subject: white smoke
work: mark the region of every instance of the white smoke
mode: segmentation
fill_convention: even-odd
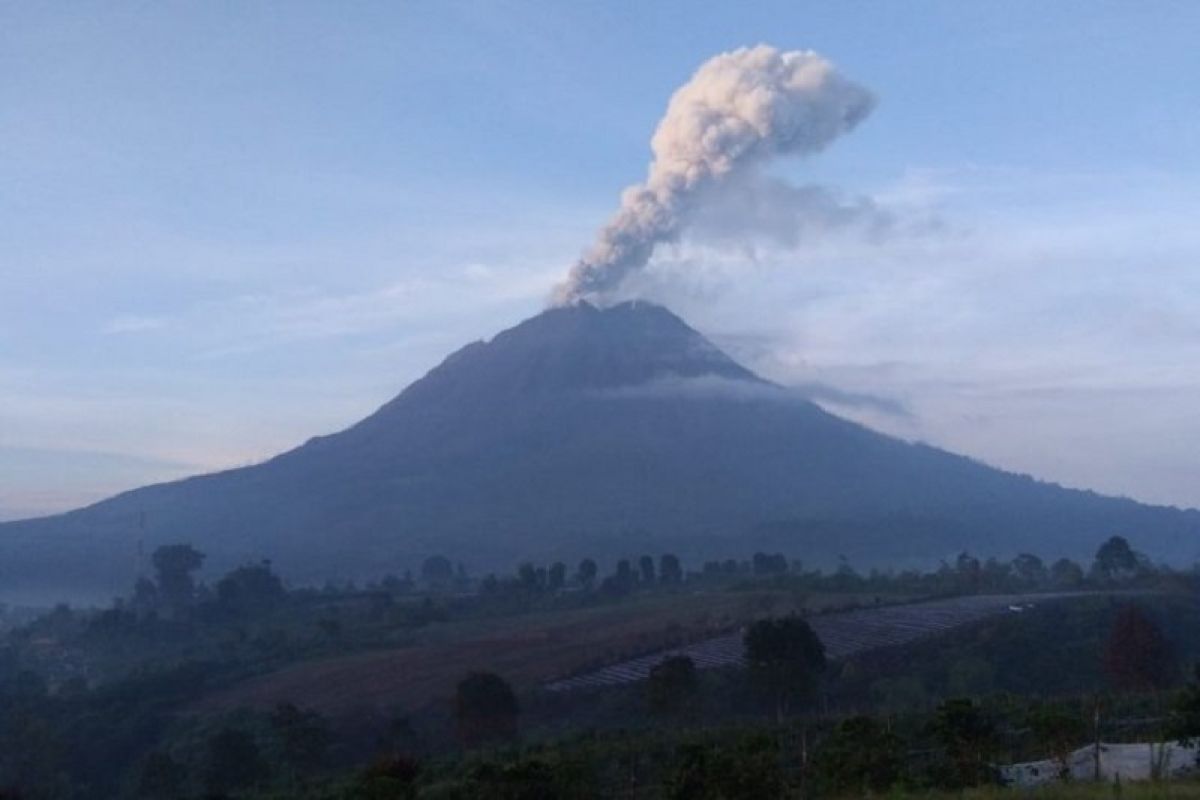
[[[675,92],[652,140],[653,159],[645,182],[625,189],[619,210],[601,232],[596,243],[571,269],[567,281],[556,289],[555,300],[562,305],[584,299],[602,299],[630,273],[645,266],[659,243],[676,239],[686,225],[698,197],[778,155],[816,153],[863,120],[875,106],[871,92],[841,76],[830,62],[812,51],[782,52],[765,44],[721,54],[704,63],[689,82]]]

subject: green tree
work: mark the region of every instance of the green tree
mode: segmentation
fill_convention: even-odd
[[[195,596],[195,586],[192,574],[202,566],[205,558],[204,554],[196,550],[189,544],[173,544],[158,547],[153,553],[151,559],[156,571],[159,594],[168,605],[175,609],[185,608],[191,605]]]
[[[562,561],[557,561],[551,565],[548,571],[547,580],[547,586],[550,591],[556,592],[562,589],[566,581],[566,566]]]
[[[606,579],[602,587],[607,589],[608,593],[617,596],[626,594],[633,590],[636,580],[630,561],[626,559],[622,559],[617,562],[613,575]]]
[[[673,554],[668,553],[661,556],[659,562],[659,581],[665,585],[676,585],[682,583],[683,575],[681,564],[677,556]]]
[[[674,766],[665,779],[663,796],[671,800],[758,800],[786,797],[787,785],[781,767],[777,743],[771,737],[760,734],[750,734],[714,747],[697,744],[688,744],[681,747],[677,753]]]
[[[144,615],[156,609],[160,603],[160,596],[158,588],[155,583],[144,577],[140,577],[135,584],[133,595],[130,602],[130,607],[140,615]]]
[[[421,770],[420,763],[405,756],[394,755],[378,759],[360,775],[350,796],[357,800],[410,800],[416,796],[417,783]]]
[[[468,770],[468,783],[454,797],[487,798],[491,800],[556,800],[561,797],[583,800],[598,795],[593,788],[596,782],[588,767],[577,759],[552,754],[545,757],[520,757],[502,762],[484,761],[476,764]]]
[[[591,558],[583,558],[577,569],[577,580],[582,587],[589,590],[593,587],[598,571],[597,563]]]
[[[532,593],[538,593],[541,588],[539,580],[538,571],[534,564],[529,562],[525,562],[519,565],[517,575],[518,584],[527,592]]]
[[[519,705],[511,686],[500,676],[490,672],[472,672],[458,683],[455,698],[455,715],[460,739],[466,747],[473,747],[490,741],[515,739],[518,725]]]
[[[421,575],[424,582],[427,586],[435,588],[444,588],[450,585],[454,579],[454,569],[450,560],[443,555],[433,555],[423,561],[421,569]]]
[[[901,739],[870,717],[858,716],[841,721],[819,746],[814,755],[812,767],[814,776],[821,788],[835,795],[860,796],[873,792],[881,793],[896,784],[902,776],[905,764],[905,754]]]
[[[269,778],[269,768],[254,737],[244,730],[226,727],[217,732],[208,740],[205,776],[205,788],[212,794],[227,794],[237,790],[249,788]]]
[[[1103,666],[1114,687],[1123,691],[1143,691],[1164,688],[1175,674],[1175,666],[1172,648],[1157,625],[1137,606],[1130,604],[1121,608],[1113,625],[1103,653]]]
[[[1017,579],[1027,586],[1035,587],[1041,585],[1046,581],[1048,573],[1044,563],[1038,556],[1028,553],[1022,553],[1012,560],[1012,570]]]
[[[698,688],[698,680],[694,662],[689,656],[677,655],[666,659],[652,668],[649,674],[646,687],[648,704],[652,713],[664,716],[675,716],[687,710],[694,701]]]
[[[644,554],[639,560],[639,569],[641,582],[648,586],[652,586],[656,581],[655,563],[653,557]]]
[[[1096,553],[1092,569],[1093,573],[1099,578],[1108,582],[1131,578],[1137,573],[1139,566],[1138,558],[1126,539],[1120,536],[1112,536],[1099,547]]]
[[[945,760],[935,772],[939,783],[948,788],[957,789],[994,781],[996,777],[991,758],[996,746],[996,736],[994,723],[975,702],[968,699],[952,699],[944,702],[936,709],[935,714],[929,725],[931,732],[941,746]]]
[[[1059,778],[1066,780],[1070,777],[1070,755],[1086,737],[1086,726],[1079,713],[1059,706],[1043,705],[1033,710],[1028,717],[1028,725],[1038,746],[1048,755],[1058,763],[1060,772]]]
[[[772,555],[760,552],[755,552],[752,557],[752,570],[755,575],[760,576],[783,574],[787,573],[788,567],[786,557],[779,553]]]
[[[269,723],[280,744],[284,761],[296,776],[306,774],[319,768],[324,761],[333,737],[327,722],[317,712],[303,711],[292,703],[282,703],[275,708],[269,717]]]
[[[1194,665],[1193,679],[1176,694],[1172,701],[1165,733],[1168,738],[1194,743],[1200,738],[1200,664]]]
[[[976,592],[980,589],[983,575],[982,566],[979,559],[964,551],[957,556],[955,569],[960,587],[963,591]]]
[[[826,667],[826,658],[823,644],[807,622],[796,614],[785,617],[761,620],[748,627],[743,639],[746,660],[753,679],[770,692],[773,698],[777,722],[781,723],[790,707],[811,700],[819,684],[820,678]]]
[[[160,751],[156,751],[149,754],[143,761],[137,783],[136,796],[148,800],[173,800],[184,797],[187,778],[186,768],[168,754]]]
[[[872,699],[884,710],[893,711],[911,711],[927,707],[929,694],[919,675],[905,675],[895,677],[881,678],[873,682],[870,687]]]
[[[988,694],[994,690],[996,670],[990,661],[979,657],[970,655],[954,660],[947,673],[947,693],[952,696],[978,696]]]
[[[270,608],[281,602],[287,596],[281,580],[272,572],[270,562],[264,561],[258,564],[247,565],[234,569],[219,580],[216,587],[218,602],[230,610],[245,612]]]
[[[1058,588],[1076,588],[1084,581],[1084,572],[1080,565],[1066,558],[1061,558],[1051,566],[1050,575],[1053,585]]]

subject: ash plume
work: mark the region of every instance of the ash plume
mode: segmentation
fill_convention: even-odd
[[[600,300],[617,288],[626,276],[646,265],[658,244],[678,238],[698,200],[776,156],[815,154],[862,121],[875,106],[870,91],[842,76],[829,61],[812,51],[783,51],[764,45],[719,54],[704,64],[672,97],[651,141],[653,157],[645,182],[625,189],[619,210],[600,233],[593,246],[572,268],[566,281],[555,290],[555,303],[566,304],[585,299]]]

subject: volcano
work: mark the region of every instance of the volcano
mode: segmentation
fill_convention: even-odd
[[[745,369],[664,307],[635,301],[602,309],[583,303],[550,309],[486,341],[465,346],[368,417],[340,433],[319,437],[261,464],[137,489],[67,514],[0,525],[0,598],[106,598],[129,589],[144,554],[161,544],[187,541],[208,555],[209,573],[267,557],[294,584],[368,578],[415,568],[427,555],[442,554],[475,570],[510,569],[520,560],[609,559],[643,553],[677,552],[687,563],[769,549],[812,564],[829,564],[844,556],[857,566],[928,565],[963,550],[1006,557],[1021,551],[1086,558],[1106,536],[1121,533],[1155,558],[1189,562],[1200,553],[1200,511],[1149,506],[1062,487],[1004,471],[928,446],[897,440],[840,418]]]

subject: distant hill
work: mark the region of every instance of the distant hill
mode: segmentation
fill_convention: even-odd
[[[369,577],[416,567],[427,554],[442,553],[476,570],[511,567],[517,560],[616,556],[671,550],[690,561],[769,548],[814,563],[830,563],[843,554],[859,567],[932,561],[964,550],[1007,557],[1025,549],[1047,556],[1089,556],[1101,539],[1119,532],[1156,558],[1190,562],[1200,555],[1200,513],[1104,497],[997,470],[961,456],[885,436],[837,417],[746,370],[665,308],[641,302],[600,309],[586,304],[550,309],[486,341],[465,346],[366,419],[339,433],[316,438],[263,464],[142,488],[64,515],[0,524],[0,598],[65,596],[105,598],[129,588],[139,564],[138,552],[166,542],[189,541],[208,554],[211,572],[251,559],[269,558],[294,583]]]

